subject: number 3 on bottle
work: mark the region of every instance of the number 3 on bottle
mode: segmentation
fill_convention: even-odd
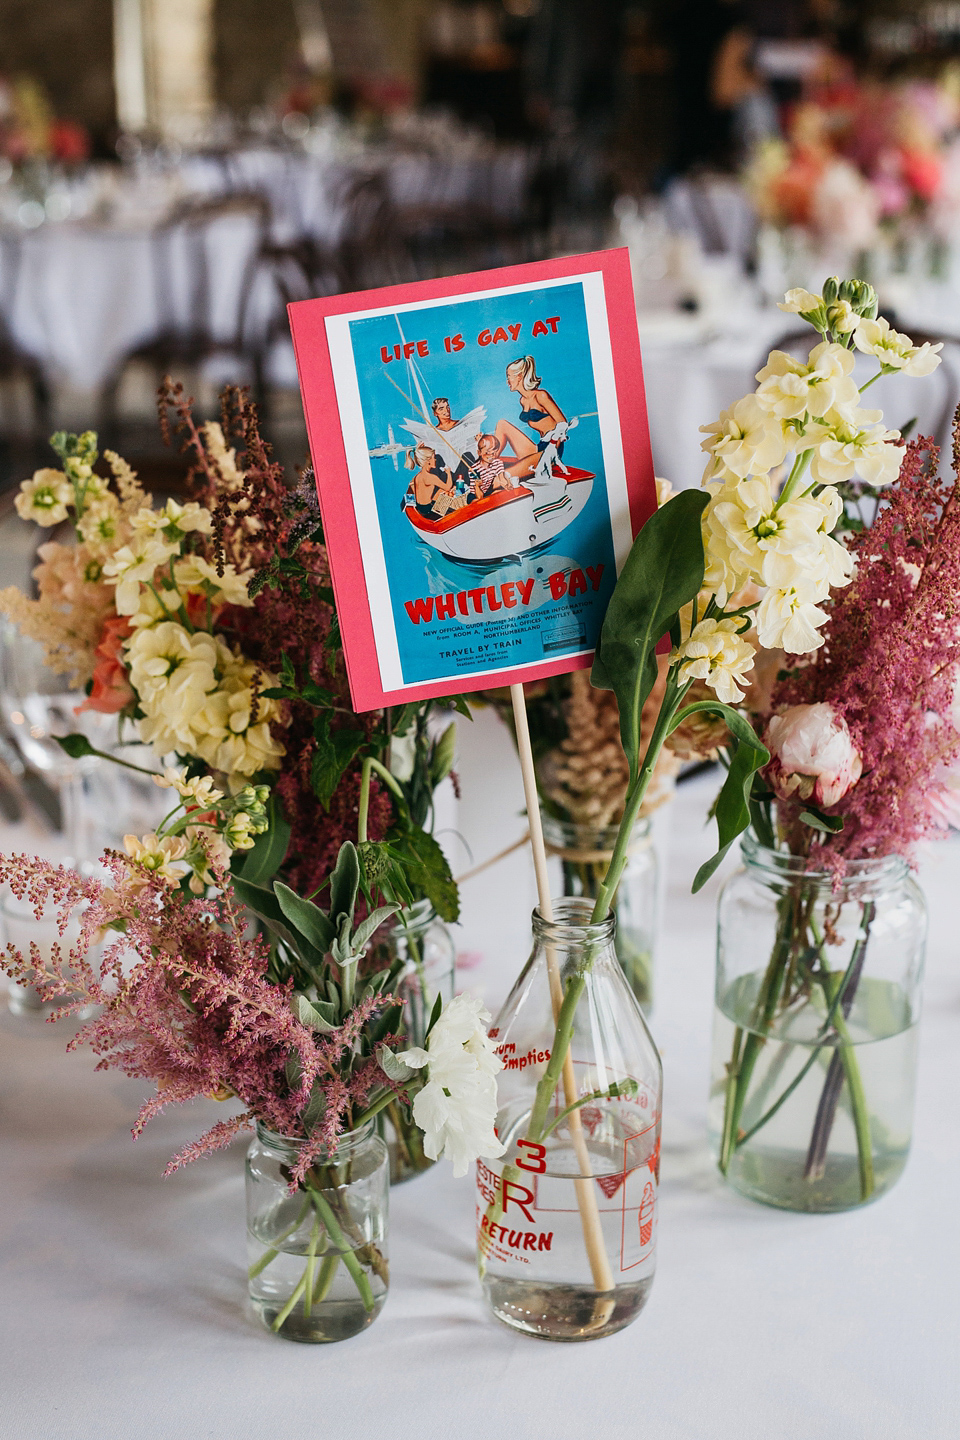
[[[526,1159],[518,1158],[516,1162],[517,1168],[534,1173],[541,1174],[546,1172],[546,1147],[542,1144],[524,1139],[517,1140],[518,1148],[528,1152]]]

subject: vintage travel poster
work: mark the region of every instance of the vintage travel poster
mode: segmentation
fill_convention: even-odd
[[[655,505],[633,300],[625,251],[605,253],[292,305],[291,320],[354,705],[359,709],[560,673],[589,664],[612,588],[636,530]]]

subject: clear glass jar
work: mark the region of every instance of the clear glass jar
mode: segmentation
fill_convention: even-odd
[[[556,901],[553,923],[533,912],[533,951],[490,1033],[506,1068],[497,1076],[500,1105],[496,1130],[507,1151],[501,1159],[477,1163],[478,1261],[485,1295],[495,1315],[512,1328],[547,1338],[570,1341],[597,1338],[627,1326],[641,1311],[654,1280],[662,1074],[659,1056],[637,1002],[626,983],[614,949],[615,917],[590,925],[591,902],[567,898]]]
[[[411,1046],[423,1046],[432,1010],[439,994],[444,1004],[454,997],[456,952],[449,930],[436,914],[430,902],[424,899],[402,912],[380,932],[365,960],[365,966],[375,970],[386,968],[398,956],[404,963],[395,991],[403,1004],[402,1029]],[[422,1133],[413,1121],[409,1110],[399,1101],[393,1101],[377,1117],[378,1128],[388,1148],[391,1184],[400,1183],[421,1173],[434,1163],[423,1154]]]
[[[386,1148],[372,1121],[342,1138],[335,1151],[313,1162],[304,1181],[291,1191],[289,1181],[302,1142],[276,1134],[260,1124],[247,1154],[246,1179],[249,1296],[254,1311],[266,1328],[288,1339],[310,1343],[332,1342],[348,1338],[370,1325],[384,1306],[389,1282],[387,1241],[389,1190]]]
[[[720,895],[710,1123],[712,1141],[720,1170],[737,1190],[755,1199],[793,1210],[827,1212],[849,1209],[876,1199],[893,1185],[903,1171],[910,1146],[926,929],[926,905],[902,858],[893,856],[850,862],[841,882],[828,872],[804,870],[804,859],[767,849],[747,834],[740,843],[745,867],[728,880]]]
[[[652,1008],[656,938],[658,929],[659,882],[658,860],[652,839],[650,818],[639,818],[634,827],[626,865],[613,902],[613,911],[617,919],[615,945],[617,956],[629,985],[642,1008],[649,1014]],[[561,821],[544,813],[543,830],[548,852],[556,861],[561,872],[562,895],[595,900],[617,841],[618,828],[614,826],[601,828]]]

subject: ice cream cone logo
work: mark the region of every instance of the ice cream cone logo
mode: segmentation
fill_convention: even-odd
[[[645,1185],[638,1214],[640,1241],[642,1246],[648,1245],[652,1238],[655,1209],[655,1200],[652,1182],[648,1181]]]

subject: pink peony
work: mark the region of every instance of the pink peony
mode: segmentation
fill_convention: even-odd
[[[765,771],[766,779],[781,799],[811,800],[823,807],[833,806],[857,783],[862,771],[862,762],[845,721],[828,702],[796,705],[770,719],[764,738],[772,757]]]

